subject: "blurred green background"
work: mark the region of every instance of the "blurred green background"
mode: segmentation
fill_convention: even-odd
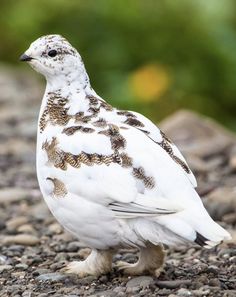
[[[86,65],[93,86],[99,95],[118,107],[137,110],[158,121],[179,108],[187,108],[192,109],[215,118],[235,131],[236,128],[236,0],[108,0],[40,0],[0,0],[0,61],[6,63],[12,63],[20,67],[25,67],[18,62],[19,55],[25,51],[31,42],[40,36],[46,34],[58,33],[64,35],[80,52]]]

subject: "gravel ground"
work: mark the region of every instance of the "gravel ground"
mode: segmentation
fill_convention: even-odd
[[[32,78],[32,74],[23,73],[0,67],[0,84],[2,92],[0,96],[0,171],[1,175],[0,184],[0,296],[29,297],[66,296],[70,297],[81,296],[171,296],[217,296],[231,297],[236,296],[236,233],[235,229],[236,219],[236,142],[235,137],[214,123],[191,113],[183,111],[167,119],[162,123],[162,127],[183,150],[199,181],[198,190],[202,197],[205,204],[212,216],[231,232],[233,236],[232,240],[212,250],[206,250],[196,247],[180,247],[166,250],[167,256],[165,268],[158,279],[150,276],[130,277],[122,276],[116,269],[109,275],[98,277],[88,277],[80,279],[72,275],[65,275],[59,270],[71,260],[82,259],[88,255],[90,249],[81,249],[77,240],[63,230],[52,217],[43,201],[39,191],[35,173],[35,150],[36,120],[42,94],[42,88],[39,83]],[[121,250],[114,258],[114,263],[119,260],[133,262],[137,261],[137,250]]]

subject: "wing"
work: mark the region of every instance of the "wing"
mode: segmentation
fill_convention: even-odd
[[[80,129],[76,129],[76,133],[62,133],[43,144],[43,149],[46,150],[48,161],[55,170],[55,177],[64,182],[67,186],[68,192],[109,207],[119,217],[129,217],[161,215],[177,212],[183,209],[186,203],[188,204],[191,199],[189,189],[193,190],[192,186],[184,174],[182,168],[172,160],[162,147],[156,143],[142,131],[134,127],[124,127],[123,123],[120,127],[113,125],[103,129],[90,131],[86,133]]]
[[[172,141],[154,124],[148,119],[144,116],[138,113],[134,112],[125,112],[120,111],[118,114],[122,115],[126,118],[124,121],[126,124],[140,130],[149,138],[155,143],[162,148],[177,165],[180,166],[184,173],[189,179],[193,186],[194,187],[198,186],[196,180],[187,163],[185,159],[181,153]]]

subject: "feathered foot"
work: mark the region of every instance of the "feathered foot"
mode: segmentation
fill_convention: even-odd
[[[62,270],[63,272],[76,274],[81,278],[85,277],[89,275],[98,276],[110,272],[112,268],[112,259],[113,253],[109,250],[104,251],[92,250],[91,254],[88,256],[86,260],[82,261],[74,261],[70,263],[64,268]]]
[[[129,275],[136,275],[151,274],[156,276],[157,277],[159,276],[162,270],[163,264],[164,264],[165,254],[163,247],[160,245],[156,246],[150,243],[148,243],[145,248],[141,248],[140,251],[140,255],[139,259],[137,263],[131,264],[126,262],[120,261],[117,263],[118,269],[122,271],[124,274]]]

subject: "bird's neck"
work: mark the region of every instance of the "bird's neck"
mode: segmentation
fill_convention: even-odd
[[[79,115],[94,117],[97,113],[98,107],[102,104],[106,104],[104,100],[98,96],[94,90],[91,87],[89,80],[88,79],[86,84],[82,83],[81,85],[81,80],[71,80],[69,84],[65,84],[65,79],[62,83],[60,79],[52,81],[47,81],[47,85],[41,106],[39,117],[40,120],[40,124],[42,127],[48,123],[52,123],[54,126],[58,125],[60,126],[63,120],[66,124],[68,119],[75,119]]]
[[[50,75],[46,76],[47,84],[46,90],[55,91],[59,89],[70,92],[73,90],[77,90],[78,92],[82,92],[83,90],[87,90],[91,89],[90,81],[88,75],[86,71],[83,67],[81,67],[75,71],[68,72],[66,71],[61,71],[61,73],[56,75]]]

